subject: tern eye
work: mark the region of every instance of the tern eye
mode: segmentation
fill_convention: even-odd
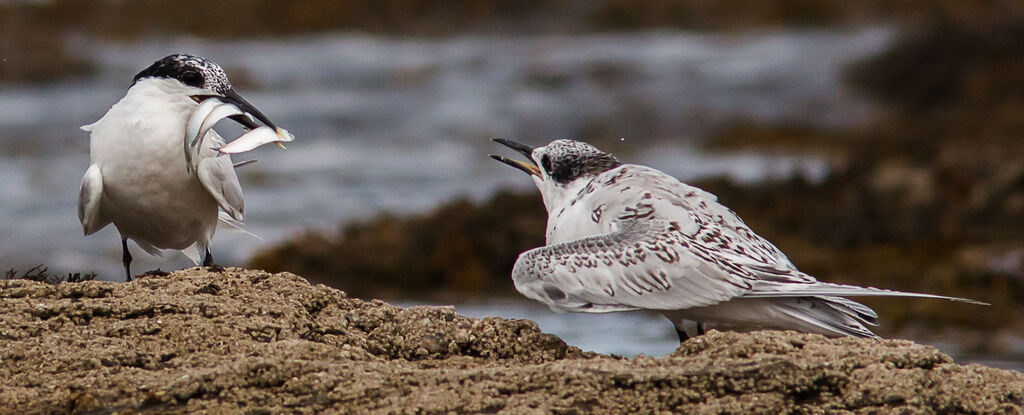
[[[190,86],[197,87],[201,87],[204,81],[202,75],[196,71],[188,70],[181,74],[180,80],[185,84]]]
[[[550,175],[552,172],[552,166],[550,158],[546,153],[542,157],[541,161],[541,165],[544,170]]]

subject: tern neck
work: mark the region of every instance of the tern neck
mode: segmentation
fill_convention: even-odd
[[[108,158],[115,158],[122,154],[117,148],[129,145],[147,149],[143,154],[157,154],[164,150],[179,157],[184,157],[181,151],[181,143],[184,138],[187,119],[197,104],[185,94],[177,93],[172,85],[168,85],[166,81],[157,79],[143,79],[132,86],[121,100],[114,104],[100,120],[90,125],[91,132],[90,151],[94,162],[104,161]],[[120,162],[114,159],[109,162]]]
[[[571,204],[595,177],[578,178],[571,182],[563,184],[558,183],[551,179],[545,180],[534,178],[534,180],[541,192],[545,207],[549,214],[565,208]]]

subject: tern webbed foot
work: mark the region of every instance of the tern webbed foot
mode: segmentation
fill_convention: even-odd
[[[169,275],[169,273],[161,270],[162,269],[158,268],[154,270],[152,270],[146,271],[146,272],[141,275],[143,276],[165,276]]]
[[[212,256],[212,254],[208,248],[205,251],[205,253],[202,265],[204,267],[209,271],[219,273],[225,271],[224,267],[214,263]]]

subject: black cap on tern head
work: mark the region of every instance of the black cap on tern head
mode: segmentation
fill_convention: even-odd
[[[222,101],[232,103],[273,129],[278,130],[272,121],[254,106],[242,97],[233,89],[224,70],[213,61],[197,56],[185,54],[174,54],[162,58],[140,72],[134,77],[132,85],[143,79],[152,78],[174,79],[185,85],[212,91],[214,95],[192,95],[191,98],[198,103],[214,96]],[[247,117],[242,115],[235,115],[228,117],[250,129],[255,129],[259,126]]]
[[[560,139],[552,142],[543,148],[539,163],[540,167],[555,181],[561,183],[568,183],[580,177],[595,176],[611,169],[622,165],[614,156],[599,149],[585,142],[565,139]]]
[[[137,74],[133,79],[132,86],[141,79],[150,78],[158,78],[175,79],[188,86],[210,90],[222,94],[226,94],[231,91],[232,87],[225,72],[218,64],[201,57],[185,54],[174,54],[162,58]]]
[[[494,155],[490,157],[530,174],[543,178],[542,171],[555,182],[564,184],[585,176],[594,176],[622,165],[611,153],[604,152],[585,142],[565,139],[554,140],[546,146],[536,149],[520,143],[505,139],[492,139],[497,142],[513,149],[529,158],[529,163]],[[539,155],[539,160],[533,157]]]

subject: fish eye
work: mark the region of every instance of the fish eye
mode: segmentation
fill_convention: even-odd
[[[552,166],[550,158],[546,153],[542,157],[541,161],[541,165],[546,172],[550,175],[552,171]]]
[[[198,72],[191,70],[183,72],[180,79],[184,84],[195,87],[201,87],[203,84],[203,78]]]

